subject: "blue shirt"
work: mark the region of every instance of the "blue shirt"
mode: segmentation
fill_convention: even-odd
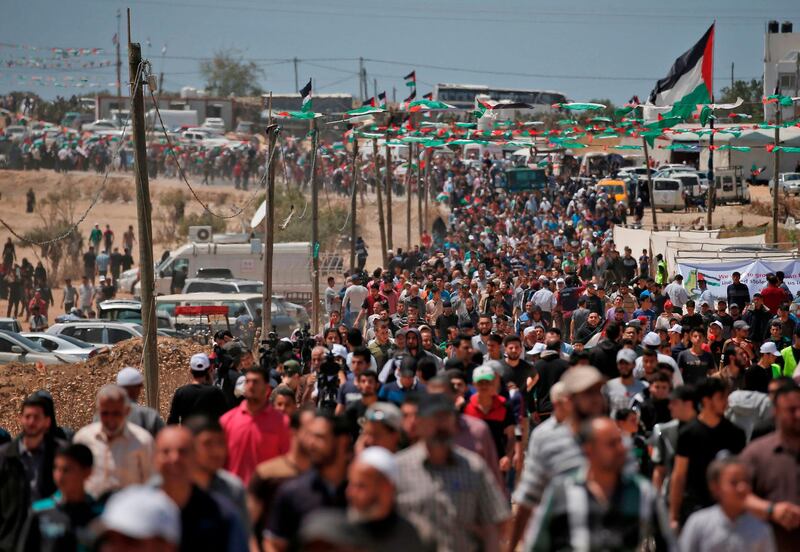
[[[425,385],[415,381],[410,388],[401,388],[398,381],[394,381],[381,387],[378,396],[378,400],[391,402],[398,406],[401,406],[407,394],[411,392],[424,392],[426,389]]]

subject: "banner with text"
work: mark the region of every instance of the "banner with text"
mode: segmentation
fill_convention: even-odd
[[[727,286],[732,283],[731,273],[738,271],[741,275],[741,283],[747,285],[751,295],[762,290],[766,285],[766,275],[782,270],[785,275],[785,282],[794,297],[800,289],[800,260],[771,261],[755,260],[748,260],[720,263],[707,263],[699,264],[679,262],[676,270],[684,277],[684,285],[692,299],[697,299],[701,293],[698,281],[705,280],[709,291],[718,299],[725,299],[727,295]]]

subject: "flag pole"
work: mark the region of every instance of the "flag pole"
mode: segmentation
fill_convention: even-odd
[[[707,202],[706,225],[709,230],[712,228],[712,216],[714,208],[715,196],[714,165],[714,123],[715,117],[712,109],[710,120],[709,150],[708,171],[708,197]],[[716,20],[713,21],[714,30],[712,36],[712,61],[711,82],[709,83],[711,103],[714,103],[713,73],[715,48],[716,42]]]
[[[647,171],[648,193],[651,210],[653,231],[657,229],[657,219],[654,202],[653,191],[653,186],[648,145],[645,137],[643,135],[642,139]]]

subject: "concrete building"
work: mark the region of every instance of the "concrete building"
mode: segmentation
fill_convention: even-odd
[[[180,110],[193,111],[197,113],[197,125],[201,125],[207,117],[221,117],[225,123],[225,128],[229,131],[235,127],[236,98],[222,98],[186,95],[179,96],[161,97],[157,96],[159,110]],[[112,119],[112,112],[120,109],[127,114],[130,105],[128,97],[124,96],[120,99],[116,96],[109,95],[96,97],[95,115],[96,119]],[[145,93],[145,112],[153,108],[149,93]]]
[[[782,95],[795,97],[800,96],[800,32],[793,32],[793,23],[786,21],[780,24],[776,21],[771,21],[768,25],[765,37],[764,72],[764,96],[775,94],[777,84]],[[782,116],[784,120],[794,119],[800,116],[800,101],[791,106],[782,107]],[[776,111],[776,103],[764,105],[765,120],[774,120]]]

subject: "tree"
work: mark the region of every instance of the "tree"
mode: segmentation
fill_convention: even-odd
[[[753,79],[749,81],[737,80],[731,86],[723,87],[721,91],[720,97],[715,99],[718,103],[734,103],[739,97],[744,100],[744,104],[735,110],[736,113],[741,113],[751,115],[754,121],[761,121],[763,118],[763,107],[761,99],[763,94],[763,79]]]
[[[251,61],[244,61],[239,50],[223,51],[216,51],[211,60],[205,60],[200,63],[200,70],[206,81],[206,90],[211,94],[222,97],[231,96],[254,96],[262,94],[262,89],[257,85],[258,81],[264,74],[257,64]]]

